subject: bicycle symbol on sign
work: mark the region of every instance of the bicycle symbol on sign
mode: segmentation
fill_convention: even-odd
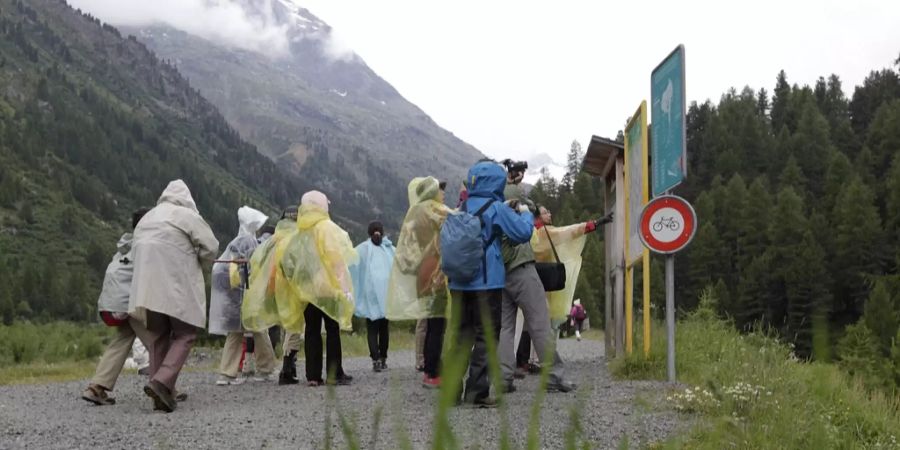
[[[654,232],[658,232],[662,231],[664,227],[672,231],[677,231],[680,227],[680,223],[673,217],[668,218],[660,217],[660,220],[652,225]]]

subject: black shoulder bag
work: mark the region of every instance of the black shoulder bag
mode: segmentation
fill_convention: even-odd
[[[563,290],[566,285],[566,272],[565,265],[560,260],[548,230],[543,227],[551,246],[556,262],[539,262],[535,263],[535,267],[538,274],[544,287],[545,292],[551,292]]]

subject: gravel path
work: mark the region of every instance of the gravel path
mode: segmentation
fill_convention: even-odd
[[[78,398],[87,381],[37,385],[0,387],[0,448],[111,448],[214,448],[245,449],[268,448],[321,448],[325,447],[328,389],[302,386],[278,386],[273,383],[248,383],[240,386],[220,387],[214,385],[215,373],[184,373],[178,386],[191,396],[172,414],[153,412],[151,402],[141,391],[146,379],[137,375],[122,375],[116,388],[117,406],[95,407]],[[578,394],[548,394],[542,407],[541,434],[543,448],[563,448],[570,428],[570,411],[579,406],[584,437],[597,448],[617,448],[625,438],[632,444],[648,444],[663,439],[683,425],[677,414],[660,403],[666,392],[665,384],[653,382],[613,382],[604,366],[602,342],[562,340],[559,347],[571,379],[579,385]],[[409,351],[393,353],[388,361],[391,369],[386,373],[373,374],[368,358],[345,359],[345,371],[355,376],[354,385],[335,389],[339,407],[354,421],[358,440],[363,448],[400,449],[397,438],[405,434],[414,448],[430,448],[435,393],[419,387],[420,375],[412,369],[413,355]],[[503,409],[485,410],[456,408],[450,413],[456,435],[463,448],[498,448]],[[512,439],[518,449],[525,446],[529,414],[537,386],[537,377],[531,376],[517,383],[518,391],[505,397]],[[331,413],[330,432],[336,449],[347,447],[336,413]],[[376,444],[372,445],[374,410],[384,408]]]

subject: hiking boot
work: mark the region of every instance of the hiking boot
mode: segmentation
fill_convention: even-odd
[[[321,380],[308,380],[307,382],[307,386],[310,387],[318,387],[324,385],[324,382]]]
[[[566,393],[574,391],[577,388],[575,384],[563,381],[557,382],[552,382],[547,385],[546,390],[548,392],[553,392]]]
[[[508,394],[513,393],[517,391],[517,389],[514,384],[513,381],[509,381],[500,386],[500,390],[505,394]]]
[[[284,357],[283,363],[283,367],[279,375],[278,384],[281,385],[292,385],[300,383],[296,369],[296,351],[293,351]]]
[[[535,375],[540,374],[542,368],[540,364],[534,363],[529,363],[528,366],[528,373],[532,375]]]
[[[514,379],[524,379],[528,373],[528,365],[523,365],[525,366],[520,366],[515,369],[513,375]]]
[[[386,363],[386,358],[382,358],[380,361],[381,370],[384,371],[388,370],[388,367]]]
[[[435,377],[430,377],[426,374],[422,382],[422,386],[427,389],[436,389],[440,388],[441,380],[439,376]]]
[[[171,414],[177,407],[177,404],[175,400],[172,396],[168,388],[157,381],[151,380],[144,388],[144,393],[154,401],[154,410],[161,410]]]
[[[215,384],[219,386],[242,385],[247,379],[241,376],[232,377],[225,375],[220,375],[216,381]]]
[[[179,392],[176,388],[174,398],[177,402],[183,402],[187,400],[188,396],[188,394],[183,392]]]
[[[381,362],[380,360],[373,360],[373,371],[376,372],[380,372],[382,371]]]
[[[471,403],[466,403],[467,406],[474,408],[487,409],[491,408],[495,408],[498,406],[498,402],[495,398],[488,396],[489,397],[478,398],[474,399]]]
[[[353,377],[346,374],[342,374],[333,379],[326,380],[326,384],[332,385],[343,386],[349,385],[352,383]]]
[[[116,403],[115,398],[109,397],[105,388],[95,384],[91,384],[82,392],[81,398],[98,406],[109,405],[113,405]]]
[[[143,376],[147,376],[150,374],[149,367],[143,367],[138,370],[138,374]]]

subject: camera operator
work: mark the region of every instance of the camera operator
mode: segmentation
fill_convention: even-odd
[[[516,391],[513,383],[516,364],[515,339],[516,317],[520,308],[524,318],[524,327],[532,337],[540,362],[551,364],[549,381],[546,389],[551,392],[569,392],[575,389],[574,385],[565,381],[563,377],[563,363],[555,349],[550,320],[548,304],[543,285],[535,268],[535,257],[530,242],[517,245],[505,239],[502,242],[502,251],[506,272],[506,280],[502,298],[501,327],[499,348],[500,352],[502,373],[504,380],[504,389],[507,393]],[[532,212],[536,210],[534,204],[526,197],[520,184],[527,169],[527,163],[506,160],[502,162],[507,169],[507,182],[504,194],[507,203],[516,210],[522,204],[528,205]],[[552,357],[552,362],[544,360]]]

